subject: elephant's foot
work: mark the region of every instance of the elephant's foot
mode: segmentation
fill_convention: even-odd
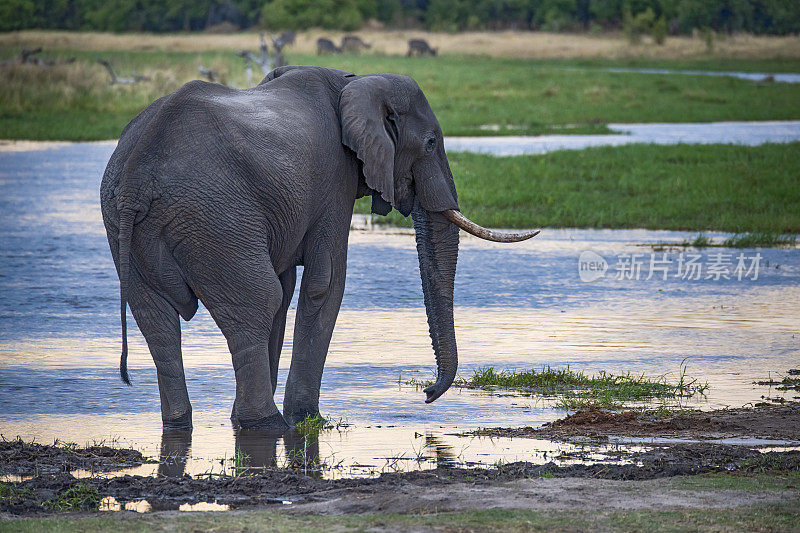
[[[290,427],[279,412],[272,415],[253,420],[249,420],[237,418],[238,425],[241,429],[250,430],[257,430],[262,431],[266,430],[271,431],[284,431]]]
[[[167,418],[162,415],[163,431],[167,432],[180,431],[191,431],[193,427],[192,422],[192,413],[191,410],[176,418]]]

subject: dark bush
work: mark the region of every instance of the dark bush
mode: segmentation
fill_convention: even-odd
[[[667,20],[669,33],[691,34],[695,30],[706,28],[718,33],[745,31],[760,34],[788,34],[800,32],[800,2],[795,0],[124,0],[1,0],[0,5],[0,32],[31,28],[70,29],[90,29],[108,31],[173,31],[200,30],[222,24],[233,24],[244,28],[259,24],[272,30],[318,27],[348,31],[357,29],[368,20],[375,19],[390,27],[420,27],[434,30],[455,31],[470,29],[525,29],[559,31],[597,31],[603,29],[633,29],[634,40],[648,31],[657,42]],[[642,31],[636,24],[653,14],[648,28]]]

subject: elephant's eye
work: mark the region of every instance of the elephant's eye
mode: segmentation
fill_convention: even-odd
[[[427,153],[431,153],[434,149],[436,145],[436,139],[432,137],[428,138],[425,145],[425,149]]]

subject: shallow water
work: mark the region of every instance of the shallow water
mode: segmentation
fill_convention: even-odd
[[[404,230],[351,232],[346,293],[328,357],[321,397],[321,413],[350,425],[322,433],[318,440],[234,435],[228,420],[234,393],[233,373],[225,341],[204,309],[183,328],[184,357],[195,426],[193,436],[162,438],[155,370],[135,324],[130,330],[133,387],[122,386],[117,371],[119,347],[118,284],[100,217],[98,195],[100,176],[114,144],[90,143],[0,152],[0,433],[46,442],[56,438],[82,443],[105,439],[140,448],[145,454],[169,458],[161,465],[145,465],[136,472],[197,473],[230,469],[237,444],[249,456],[251,465],[282,464],[299,456],[316,456],[334,468],[325,475],[369,475],[394,469],[425,468],[454,461],[469,464],[523,459],[543,462],[571,447],[543,441],[459,437],[451,434],[482,426],[536,426],[563,416],[550,399],[452,389],[433,404],[425,404],[423,392],[405,384],[406,380],[431,378],[434,362],[427,329],[413,236]],[[654,260],[672,260],[664,281],[660,271],[647,280],[652,250],[641,243],[680,242],[690,234],[678,232],[588,230],[547,230],[533,240],[515,245],[493,244],[463,236],[456,283],[456,319],[462,376],[481,366],[516,369],[568,366],[591,373],[601,370],[677,378],[682,363],[691,377],[710,382],[707,397],[688,401],[688,405],[710,408],[738,405],[786,394],[752,384],[797,366],[800,359],[800,253],[795,249],[689,251],[704,268],[700,280],[681,279],[677,274],[678,251],[655,254]],[[581,282],[577,262],[590,249],[608,263],[605,276]],[[728,279],[705,279],[720,252],[728,258]],[[638,279],[625,275],[626,254],[638,254],[643,266]],[[740,253],[748,264],[760,253],[758,274],[733,271]],[[290,359],[292,324],[290,318],[279,381],[284,380]]]
[[[769,73],[726,71],[690,70],[682,70],[651,68],[603,68],[602,70],[607,72],[624,73],[631,73],[681,75],[697,76],[730,77],[758,82],[796,83],[800,83],[800,74],[794,73]]]
[[[574,150],[602,146],[619,146],[631,144],[654,144],[663,145],[686,144],[735,144],[753,146],[769,143],[783,143],[800,142],[800,121],[753,121],[747,122],[678,123],[608,124],[608,128],[617,134],[516,136],[476,137],[445,137],[445,148],[450,152],[467,152],[506,156],[547,153],[558,150]]]

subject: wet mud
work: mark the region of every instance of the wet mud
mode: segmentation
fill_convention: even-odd
[[[25,442],[20,439],[0,442],[0,475],[26,476],[67,472],[80,469],[95,472],[107,472],[140,465],[146,461],[142,454],[138,450],[117,448],[101,445],[82,447],[71,445],[47,445]]]
[[[702,440],[728,438],[744,438],[749,437],[794,440],[800,440],[800,404],[766,405],[750,408],[721,409],[709,412],[695,411],[680,411],[664,416],[645,411],[633,411],[618,412],[595,408],[583,409],[562,419],[546,424],[540,428],[527,427],[515,428],[483,428],[463,434],[471,436],[557,438],[586,437],[603,439],[611,436],[680,438]]]
[[[471,492],[475,495],[516,482],[535,480],[545,482],[563,478],[627,481],[643,481],[678,476],[688,476],[715,472],[780,473],[800,471],[800,450],[763,452],[744,446],[735,446],[707,443],[661,445],[645,451],[632,452],[622,451],[612,458],[614,462],[587,464],[536,464],[525,462],[499,464],[492,468],[438,468],[433,470],[383,474],[378,478],[328,480],[306,474],[303,470],[281,469],[266,469],[237,476],[198,477],[182,476],[131,476],[77,478],[68,473],[40,475],[17,483],[4,483],[0,495],[0,513],[8,517],[53,512],[52,502],[71,492],[92,495],[72,507],[72,511],[94,511],[102,508],[102,502],[111,498],[124,508],[126,503],[147,501],[147,511],[176,510],[187,504],[210,503],[228,509],[265,506],[302,512],[374,512],[379,509],[365,502],[387,501],[396,509],[419,507],[421,495],[453,490],[459,493]]]
[[[741,447],[720,445],[676,445],[630,455],[633,464],[558,465],[552,462],[542,465],[520,462],[489,469],[454,468],[412,472],[384,474],[374,479],[348,479],[332,480],[316,479],[299,472],[276,470],[235,477],[213,479],[128,476],[78,479],[67,473],[38,476],[15,485],[15,496],[0,498],[0,512],[16,515],[45,513],[50,510],[45,503],[77,486],[95,489],[99,498],[113,497],[117,502],[135,502],[146,500],[151,511],[176,510],[182,505],[209,502],[234,508],[291,504],[295,506],[344,498],[356,499],[377,494],[391,494],[458,484],[485,487],[517,480],[537,478],[586,478],[610,480],[647,480],[667,477],[718,472],[783,472],[800,470],[800,451],[761,453]],[[98,502],[97,498],[87,506],[75,510],[95,510]]]

